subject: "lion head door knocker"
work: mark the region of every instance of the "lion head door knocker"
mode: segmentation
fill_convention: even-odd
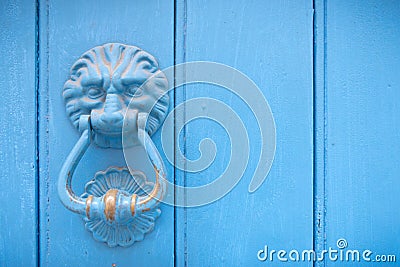
[[[110,246],[130,246],[136,241],[143,240],[144,235],[154,228],[155,220],[161,213],[158,205],[166,194],[166,174],[162,159],[150,137],[164,121],[168,109],[169,99],[166,93],[168,82],[153,56],[137,47],[114,43],[110,43],[93,48],[82,55],[72,66],[70,75],[64,86],[63,95],[66,106],[66,111],[72,122],[82,135],[68,156],[60,172],[58,183],[58,194],[64,206],[70,210],[83,216],[86,227],[97,241],[105,242]],[[147,181],[146,176],[140,171],[131,170],[125,167],[110,167],[106,170],[97,172],[93,180],[86,184],[85,193],[78,197],[72,190],[71,184],[75,168],[91,143],[104,148],[122,148],[122,133],[125,141],[125,135],[129,135],[129,146],[142,145],[155,170],[156,178],[154,183]]]

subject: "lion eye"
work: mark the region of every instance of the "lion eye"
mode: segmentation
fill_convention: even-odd
[[[102,97],[104,94],[104,90],[103,90],[100,88],[95,87],[91,87],[91,89],[90,87],[87,93],[88,97],[92,99],[96,99]]]
[[[129,87],[127,87],[125,91],[125,94],[131,97],[138,97],[142,95],[142,90],[139,86],[135,85]]]

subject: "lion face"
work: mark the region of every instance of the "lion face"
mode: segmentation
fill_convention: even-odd
[[[169,99],[166,93],[168,82],[163,72],[159,70],[157,61],[148,53],[137,47],[113,43],[96,47],[84,53],[72,67],[69,80],[65,83],[63,94],[66,105],[66,111],[73,124],[78,128],[80,115],[91,115],[91,123],[94,133],[94,140],[100,147],[121,147],[121,137],[125,114],[129,113],[129,119],[136,120],[137,114],[143,112],[149,114],[146,129],[150,135],[156,131],[165,118],[168,109]],[[152,79],[148,80],[152,75]]]

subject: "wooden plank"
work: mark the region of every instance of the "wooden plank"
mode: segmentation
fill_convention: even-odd
[[[229,65],[245,73],[258,85],[269,102],[275,119],[277,132],[277,149],[273,166],[265,183],[253,194],[248,194],[248,188],[260,151],[260,139],[253,114],[242,101],[231,93],[216,86],[202,84],[188,85],[183,95],[177,99],[177,103],[196,97],[211,97],[222,101],[234,109],[241,118],[246,127],[250,141],[250,162],[242,180],[228,195],[214,203],[201,207],[182,210],[178,218],[177,230],[182,233],[177,246],[178,266],[254,266],[262,263],[257,258],[257,252],[268,245],[269,249],[284,249],[288,252],[292,249],[313,249],[313,241],[313,82],[312,78],[313,38],[313,10],[312,1],[232,1],[228,4],[220,2],[189,1],[177,6],[179,10],[177,20],[177,37],[181,36],[177,45],[177,62],[200,60],[214,61]],[[199,158],[198,144],[205,137],[211,138],[217,145],[217,156],[210,168],[201,172],[181,174],[188,186],[204,185],[218,177],[229,164],[230,146],[228,135],[220,125],[207,119],[201,119],[188,123],[181,139],[185,141],[186,156],[191,160]],[[272,266],[279,266],[286,263],[280,262],[275,258]],[[312,262],[304,262],[301,266],[312,266]]]
[[[149,1],[145,2],[133,1],[68,1],[40,1],[41,73],[41,108],[40,112],[41,166],[41,264],[47,266],[117,266],[173,266],[174,241],[173,228],[174,208],[162,204],[162,215],[157,221],[155,230],[146,236],[144,240],[128,248],[109,248],[105,244],[96,242],[85,228],[82,219],[65,209],[58,199],[56,187],[58,174],[63,162],[78,139],[78,133],[71,124],[66,114],[62,96],[62,89],[72,65],[82,53],[95,46],[110,42],[118,42],[138,46],[149,52],[157,58],[162,68],[173,65],[173,1]],[[125,162],[121,150],[103,149],[91,146],[76,171],[73,187],[77,194],[83,193],[85,183],[93,178],[94,173],[113,165],[124,166]],[[173,168],[169,165],[168,172],[173,176]],[[160,140],[159,132],[153,139]],[[156,141],[156,145],[160,148],[160,142]]]
[[[376,255],[395,254],[399,260],[400,252],[398,246],[400,239],[400,210],[398,209],[400,184],[400,166],[397,161],[400,150],[400,78],[399,74],[400,62],[400,1],[375,1],[327,1],[327,49],[326,53],[327,71],[327,115],[326,166],[327,170],[326,179],[326,246],[337,249],[336,243],[339,238],[345,238],[348,245],[346,249],[363,250],[369,249],[374,253],[370,257],[373,261]],[[345,262],[338,260],[334,262],[328,261],[326,266],[347,266]],[[367,265],[362,259],[356,266]],[[395,267],[396,263],[383,265]],[[372,262],[371,267],[380,264]],[[355,265],[352,261],[347,265]]]
[[[35,38],[36,10],[34,1],[3,1],[0,13],[0,33],[2,57],[0,68],[2,75],[0,79],[1,96],[0,101],[0,167],[2,171],[0,187],[0,205],[1,209],[0,224],[0,266],[36,266],[37,260],[37,220],[36,191],[37,182],[36,145],[36,122],[35,55],[36,42]]]

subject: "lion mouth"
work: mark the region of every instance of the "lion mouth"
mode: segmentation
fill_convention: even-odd
[[[123,116],[122,112],[118,111],[119,112],[105,113],[100,113],[102,114],[92,112],[91,119],[92,127],[95,132],[107,135],[119,135],[122,133],[123,123],[124,116]]]
[[[116,130],[110,130],[100,129],[96,129],[95,132],[98,133],[109,136],[117,136],[121,135],[122,131],[122,129]]]

